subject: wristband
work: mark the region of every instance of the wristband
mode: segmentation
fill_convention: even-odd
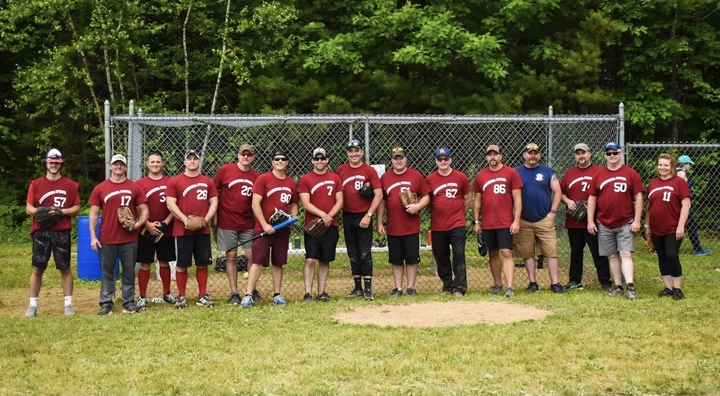
[[[481,224],[481,221],[479,220],[475,220],[474,219],[473,224]]]

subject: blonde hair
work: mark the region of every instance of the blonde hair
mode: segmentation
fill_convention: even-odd
[[[678,164],[676,158],[673,156],[667,153],[662,153],[658,158],[658,164],[660,159],[665,159],[670,161],[671,171],[671,177],[673,177],[677,176],[677,168]]]

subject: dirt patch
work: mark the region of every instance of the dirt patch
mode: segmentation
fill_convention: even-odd
[[[403,305],[386,305],[359,307],[346,312],[338,313],[333,317],[345,323],[396,327],[400,326],[421,327],[451,326],[456,325],[484,323],[489,324],[504,324],[518,321],[543,319],[552,313],[549,311],[513,303],[478,301],[454,301],[450,302],[432,302]]]

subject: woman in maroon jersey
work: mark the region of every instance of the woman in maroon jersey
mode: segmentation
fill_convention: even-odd
[[[659,156],[657,163],[657,170],[658,176],[651,181],[648,188],[648,205],[645,226],[646,233],[650,233],[655,247],[659,263],[659,267],[665,287],[658,295],[662,297],[672,296],[675,301],[685,298],[681,288],[682,267],[679,258],[679,249],[685,233],[685,228],[691,204],[690,193],[687,183],[676,174],[677,163],[675,157],[664,153]]]

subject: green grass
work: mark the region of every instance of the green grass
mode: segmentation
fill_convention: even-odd
[[[29,320],[22,316],[27,304],[27,280],[29,276],[29,245],[0,245],[0,343],[2,347],[0,394],[185,394],[350,395],[393,394],[444,395],[451,394],[498,395],[717,394],[720,381],[718,271],[713,255],[703,258],[683,255],[686,301],[655,297],[661,286],[654,256],[636,254],[636,276],[640,301],[602,296],[597,286],[560,296],[543,290],[531,296],[519,291],[513,302],[552,311],[546,319],[501,325],[483,324],[428,328],[362,326],[343,324],[333,318],[333,313],[368,304],[357,300],[336,299],[329,303],[292,303],[282,308],[263,303],[245,310],[220,303],[212,309],[191,306],[181,312],[164,305],[152,305],[149,311],[136,315],[95,316],[98,283],[76,282],[75,305],[91,307],[93,313],[67,318],[60,315],[60,300],[58,271],[46,271],[39,316]],[[474,289],[465,299],[469,301],[505,301]],[[449,297],[426,293],[416,301],[452,301]],[[408,304],[407,298],[395,302],[381,296],[374,305]]]

